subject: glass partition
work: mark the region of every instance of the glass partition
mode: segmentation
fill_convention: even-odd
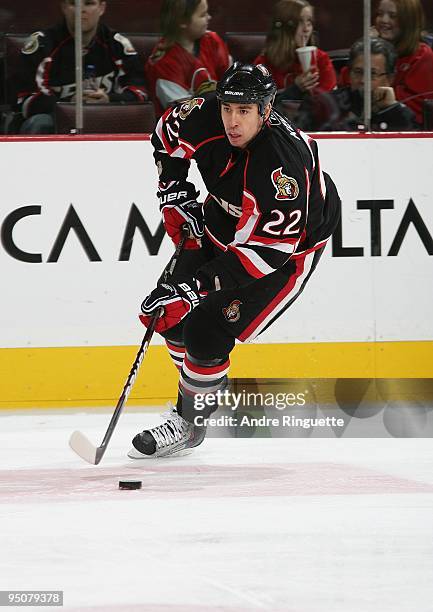
[[[277,100],[280,110],[290,117],[297,126],[306,131],[392,131],[397,132],[431,130],[433,126],[433,64],[432,37],[429,26],[432,8],[421,0],[373,0],[356,3],[358,12],[353,15],[356,22],[347,30],[343,48],[337,48],[328,34],[338,30],[345,17],[341,17],[342,12],[336,11],[331,19],[325,20],[319,6],[314,10],[313,21],[316,39],[312,36],[307,42],[310,50],[297,49],[296,53],[305,65],[302,71],[304,76],[296,76],[294,80],[297,90],[290,81],[294,75],[289,75],[278,93]],[[311,54],[311,59],[305,60],[307,53]],[[331,81],[334,72],[336,84]]]
[[[6,134],[69,133],[144,133],[152,131],[159,116],[173,103],[213,89],[230,61],[261,62],[269,67],[277,84],[276,107],[304,131],[400,131],[433,129],[433,5],[424,0],[359,0],[347,7],[347,0],[322,0],[316,3],[305,0],[277,0],[266,6],[243,0],[236,2],[209,0],[208,11],[204,0],[185,0],[183,20],[187,22],[186,34],[180,25],[182,15],[161,14],[163,3],[150,0],[81,0],[83,43],[81,71],[77,70],[74,59],[74,29],[72,17],[76,9],[74,0],[54,2],[42,0],[35,11],[25,0],[4,0],[0,14],[0,88],[1,132]],[[76,81],[78,75],[83,88],[83,127],[77,126]]]

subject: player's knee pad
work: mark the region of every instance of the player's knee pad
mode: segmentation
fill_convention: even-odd
[[[235,344],[235,338],[229,335],[227,331],[216,323],[211,314],[207,312],[199,306],[193,310],[184,322],[183,337],[185,346],[187,353],[191,360],[195,360],[207,365],[211,365],[227,360],[228,356]]]

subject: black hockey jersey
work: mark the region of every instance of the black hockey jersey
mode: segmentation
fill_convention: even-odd
[[[217,275],[222,287],[246,284],[280,269],[284,272],[284,264],[297,255],[323,246],[336,227],[340,213],[340,200],[332,179],[321,171],[316,142],[292,126],[286,118],[274,110],[258,135],[243,150],[232,147],[226,137],[216,96],[211,95],[193,99],[168,110],[161,118],[152,137],[155,158],[161,181],[181,180],[187,177],[191,159],[195,160],[209,193],[205,206],[205,222],[207,236],[222,252],[200,271],[212,281]]]
[[[26,117],[39,113],[49,113],[53,112],[56,101],[70,101],[75,93],[75,48],[74,41],[65,23],[47,30],[33,33],[21,51],[17,88],[17,108]],[[83,75],[90,69],[98,87],[105,90],[109,96],[110,101],[140,102],[147,99],[144,76],[144,70],[134,48],[128,39],[122,35],[111,30],[103,24],[99,24],[97,32],[90,44],[83,52]]]

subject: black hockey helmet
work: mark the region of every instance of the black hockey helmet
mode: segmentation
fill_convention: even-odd
[[[257,65],[245,64],[237,61],[226,71],[217,85],[216,92],[217,99],[221,102],[230,103],[228,102],[251,104],[258,104],[259,115],[263,116],[267,105],[273,102],[277,88],[275,83],[268,69],[262,64]]]

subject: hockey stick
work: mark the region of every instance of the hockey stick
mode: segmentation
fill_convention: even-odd
[[[153,335],[157,320],[163,312],[161,308],[155,312],[147,329],[127,379],[120,397],[101,444],[99,447],[95,447],[84,434],[79,431],[74,431],[71,436],[69,442],[71,449],[83,459],[89,463],[94,465],[98,465],[104,454],[136,379],[140,367]],[[183,230],[182,237],[176,248],[175,253],[164,271],[163,280],[166,281],[173,273],[184,245],[185,241],[188,237],[187,225]]]

